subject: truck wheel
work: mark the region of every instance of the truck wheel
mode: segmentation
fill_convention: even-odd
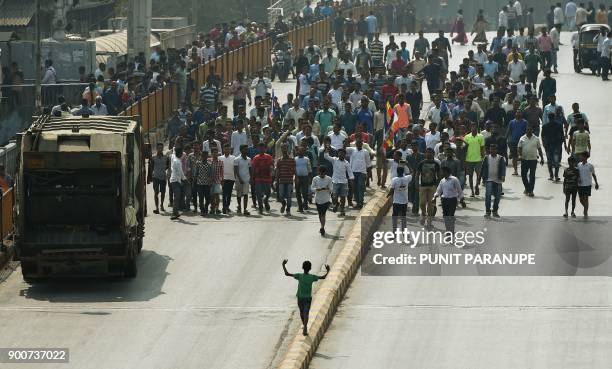
[[[137,275],[137,268],[136,259],[135,255],[130,255],[126,261],[124,272],[125,277],[128,278],[135,278]]]
[[[137,242],[137,252],[140,254],[143,247],[143,238],[139,238]]]

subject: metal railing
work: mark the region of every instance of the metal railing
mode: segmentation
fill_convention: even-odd
[[[13,212],[14,196],[14,192],[13,187],[7,191],[3,193],[0,199],[0,239],[2,246],[4,240],[13,233]]]

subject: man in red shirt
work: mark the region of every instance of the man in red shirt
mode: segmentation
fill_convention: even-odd
[[[273,179],[274,162],[272,156],[266,153],[266,147],[265,143],[261,142],[257,144],[258,154],[252,159],[253,177],[256,195],[256,199],[260,215],[263,214],[263,209],[265,205],[266,211],[270,211],[269,198],[271,191],[271,186]]]
[[[382,86],[381,92],[382,96],[382,100],[386,102],[387,101],[389,96],[391,97],[391,101],[394,102],[395,97],[399,92],[398,88],[395,86],[393,77],[389,77],[387,80],[386,84]]]

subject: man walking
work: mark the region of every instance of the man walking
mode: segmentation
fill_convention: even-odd
[[[351,170],[354,176],[354,189],[356,204],[356,209],[361,209],[364,203],[365,183],[368,175],[368,171],[371,166],[370,153],[363,149],[363,143],[361,136],[357,136],[357,139],[355,143],[356,147],[349,147],[348,150],[351,150],[350,157],[350,164]]]
[[[473,122],[471,125],[471,130],[470,134],[465,135],[463,139],[464,142],[467,146],[466,157],[466,161],[465,165],[472,197],[479,195],[479,188],[481,177],[481,172],[480,174],[482,160],[483,160],[485,144],[483,135],[479,133],[477,123]],[[474,186],[474,171],[476,174],[476,182]]]
[[[253,180],[255,184],[255,191],[258,210],[259,208],[259,214],[263,214],[264,205],[267,211],[270,211],[270,204],[269,200],[270,196],[270,191],[272,184],[272,174],[274,171],[274,160],[270,154],[266,153],[266,144],[262,142],[257,144],[258,154],[253,159],[251,164],[253,167]]]
[[[170,166],[170,160],[163,152],[164,146],[162,142],[158,142],[156,146],[156,155],[149,160],[150,167],[148,172],[151,177],[149,181],[153,183],[155,207],[154,213],[159,215],[160,204],[161,206],[161,211],[165,211],[163,203],[165,198],[166,188],[166,173]],[[162,197],[160,202],[159,194]]]
[[[434,149],[428,147],[425,151],[425,159],[419,163],[417,167],[415,181],[420,179],[419,188],[419,196],[421,212],[421,224],[424,225],[431,226],[432,218],[435,213],[435,201],[432,201],[437,186],[439,181],[440,171],[440,165],[434,158]]]
[[[493,204],[492,211],[494,217],[500,217],[498,212],[501,193],[502,183],[504,183],[507,164],[505,158],[497,153],[497,145],[492,143],[489,147],[489,154],[483,159],[481,172],[483,181],[485,185],[485,216],[487,217],[491,216],[491,197],[493,197]]]
[[[454,235],[455,216],[458,200],[463,199],[463,192],[459,180],[455,177],[451,175],[451,171],[449,167],[442,167],[442,173],[443,177],[438,185],[431,202],[434,204],[437,197],[441,197],[441,201],[445,226],[446,231]]]
[[[245,144],[240,147],[240,156],[234,160],[234,175],[236,182],[237,204],[238,202],[237,211],[238,214],[243,214],[246,216],[251,215],[247,209],[248,201],[248,195],[252,174],[251,160],[247,155],[248,145]],[[244,208],[244,212],[242,212],[241,203],[241,199]]]
[[[181,159],[183,155],[183,151],[181,145],[174,146],[174,154],[171,158],[171,168],[170,185],[173,190],[173,214],[170,219],[173,220],[178,219],[180,216],[179,210],[183,203],[182,182],[186,181],[186,177],[183,171],[183,165]]]
[[[237,157],[231,154],[231,147],[227,143],[224,147],[224,155],[218,158],[223,164],[223,172],[222,195],[222,211],[224,215],[231,212],[230,208],[232,193],[235,181],[235,176],[234,163],[236,158]]]
[[[397,229],[398,219],[401,224],[401,229],[406,229],[406,219],[408,203],[408,187],[412,179],[412,175],[404,176],[405,166],[396,166],[397,177],[392,178],[390,189],[386,197],[393,197],[392,214],[393,231]]]
[[[314,275],[309,273],[312,267],[311,262],[309,261],[304,261],[302,265],[303,273],[298,273],[292,274],[287,271],[286,265],[288,260],[284,259],[282,263],[283,270],[285,275],[298,280],[297,299],[300,316],[303,326],[303,336],[308,336],[307,329],[310,308],[312,301],[312,284],[315,282],[326,278],[330,270],[329,265],[325,265],[326,273],[321,276]]]
[[[296,169],[296,160],[295,160],[289,156],[288,146],[285,142],[281,147],[282,154],[282,158],[278,160],[276,168],[276,180],[279,186],[279,192],[281,200],[281,207],[280,211],[282,215],[286,211],[287,216],[291,216],[291,207],[293,187],[294,180]]]
[[[519,161],[521,161],[521,175],[525,190],[524,194],[530,197],[534,196],[535,177],[538,160],[538,156],[540,159],[540,164],[544,165],[543,155],[539,138],[533,134],[533,129],[529,125],[526,129],[526,134],[522,136],[518,143],[518,149]]]

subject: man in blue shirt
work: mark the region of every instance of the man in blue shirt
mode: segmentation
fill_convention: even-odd
[[[374,15],[373,11],[370,11],[369,15],[365,18],[368,28],[367,39],[368,37],[368,45],[373,41],[374,35],[377,31],[378,27],[378,21],[376,17]]]
[[[558,110],[560,109],[561,116],[563,117],[564,115],[564,111],[562,106],[556,104],[556,97],[555,95],[551,95],[548,100],[550,103],[545,106],[543,110],[542,123],[544,125],[548,123],[549,123],[549,114],[556,115]]]
[[[484,74],[489,77],[495,79],[495,75],[499,70],[499,64],[493,60],[493,55],[489,53],[488,57],[488,61],[484,64],[483,63]]]
[[[504,31],[500,28],[497,32],[497,36],[493,38],[491,42],[490,49],[491,52],[495,51],[498,47],[501,48],[503,47],[505,42],[504,37]]]
[[[358,122],[365,124],[366,130],[368,134],[373,134],[374,116],[374,112],[371,111],[368,106],[369,104],[369,100],[366,96],[361,99],[361,106],[354,111],[357,117]]]

